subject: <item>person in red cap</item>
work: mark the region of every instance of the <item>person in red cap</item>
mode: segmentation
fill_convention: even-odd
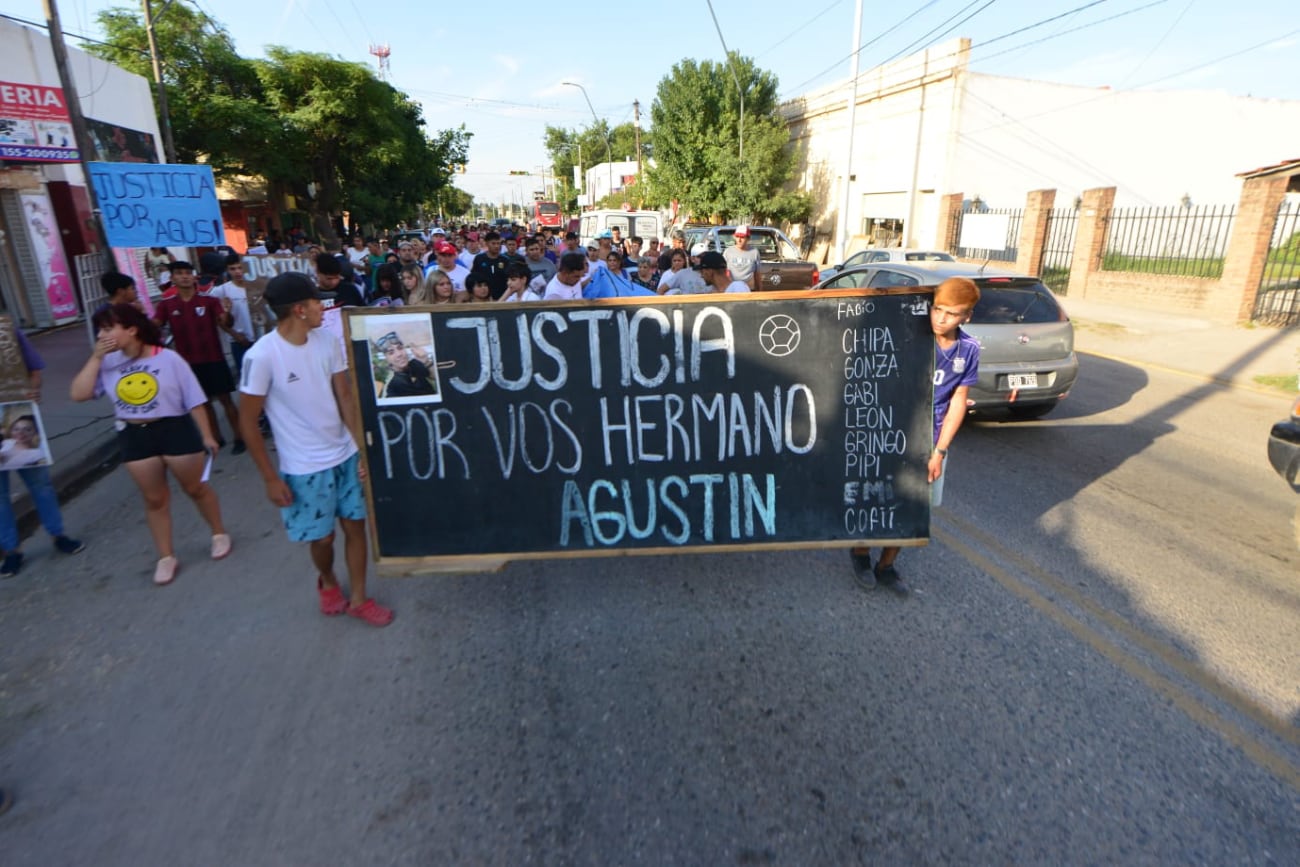
[[[735,244],[724,251],[724,255],[733,280],[746,284],[753,292],[758,290],[757,276],[759,265],[759,251],[749,246],[750,236],[750,226],[743,224],[737,226],[734,231]]]
[[[459,301],[466,291],[465,280],[469,275],[469,269],[465,267],[458,261],[457,250],[453,244],[439,240],[434,245],[435,260],[425,271],[426,279],[435,270],[442,271],[450,278],[455,296]]]

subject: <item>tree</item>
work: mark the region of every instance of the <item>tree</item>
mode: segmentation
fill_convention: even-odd
[[[192,164],[204,158],[219,177],[254,173],[247,170],[278,151],[268,145],[279,125],[262,102],[260,83],[253,64],[237,54],[232,39],[222,26],[206,15],[186,5],[174,4],[155,23],[155,33],[169,105],[177,161]],[[129,71],[154,80],[147,39],[139,9],[114,8],[100,12],[97,19],[107,35],[103,44],[89,44],[86,50]]]
[[[647,172],[652,199],[677,199],[684,210],[700,216],[715,215],[726,221],[742,219],[756,222],[806,219],[812,203],[807,194],[782,192],[782,186],[792,178],[796,161],[789,147],[789,128],[778,111],[776,75],[757,68],[752,61],[733,52],[729,57],[744,94],[744,156],[740,156],[740,97],[729,64],[684,60],[675,65],[670,74],[660,81],[651,109],[657,164]]]
[[[578,156],[580,151],[584,170],[607,161],[606,133],[609,137],[609,155],[615,161],[636,158],[636,133],[634,123],[625,123],[611,129],[603,119],[581,130],[546,126],[543,140],[557,181],[557,190],[563,190],[561,205],[565,211],[577,211],[577,191],[572,185],[573,167],[578,164]],[[643,160],[649,158],[653,151],[649,134],[643,131],[641,144]]]
[[[447,186],[438,192],[433,200],[426,203],[427,210],[434,213],[439,213],[450,219],[457,219],[471,216],[474,212],[475,201],[471,194],[453,186]]]
[[[427,135],[419,105],[374,75],[369,67],[320,54],[270,47],[264,60],[246,60],[238,55],[228,34],[212,20],[186,6],[175,5],[154,23],[172,114],[179,161],[209,163],[218,177],[239,175],[264,177],[274,199],[291,192],[310,214],[317,236],[334,241],[336,219],[342,210],[351,211],[355,222],[390,225],[411,217],[442,188],[450,186],[453,164],[466,162],[470,134],[462,127]],[[100,14],[110,44],[95,47],[99,55],[141,74],[151,74],[144,31],[136,12],[116,8]]]

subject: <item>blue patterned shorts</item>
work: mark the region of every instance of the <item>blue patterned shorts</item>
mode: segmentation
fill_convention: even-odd
[[[291,542],[309,542],[325,538],[333,531],[336,518],[363,520],[366,516],[366,505],[363,488],[357,475],[360,457],[359,451],[335,467],[305,475],[281,474],[293,495],[291,506],[281,508],[282,519]]]

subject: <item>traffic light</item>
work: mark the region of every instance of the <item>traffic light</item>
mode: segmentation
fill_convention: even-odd
[[[528,171],[522,170],[512,170],[508,173],[513,176],[521,175],[526,176],[532,174]]]

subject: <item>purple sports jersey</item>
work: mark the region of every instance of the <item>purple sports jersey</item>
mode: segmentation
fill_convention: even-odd
[[[980,349],[978,341],[959,329],[957,343],[945,350],[936,345],[933,403],[934,426],[933,434],[936,444],[955,391],[959,386],[971,386],[977,383]]]

